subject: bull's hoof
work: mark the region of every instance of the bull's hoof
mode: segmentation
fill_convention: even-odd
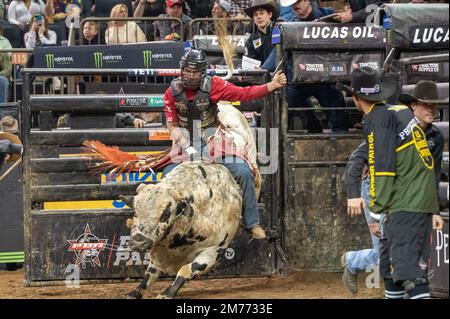
[[[124,294],[125,299],[142,299],[143,295],[141,292],[135,290],[131,292],[125,295]]]
[[[172,299],[174,298],[167,295],[163,294],[159,294],[154,298],[157,299]]]

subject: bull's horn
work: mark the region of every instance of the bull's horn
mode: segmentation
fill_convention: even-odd
[[[179,201],[183,198],[182,194],[178,191],[174,189],[170,188],[171,189],[168,189],[169,194],[173,197],[175,201]]]
[[[127,196],[119,195],[119,199],[123,201],[125,204],[131,208],[134,208],[134,196]]]

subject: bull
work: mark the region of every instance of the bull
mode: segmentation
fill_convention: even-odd
[[[184,163],[178,166],[159,183],[155,185],[149,185],[141,184],[137,189],[137,194],[131,203],[128,198],[128,204],[134,208],[135,214],[133,220],[128,222],[131,232],[130,249],[142,252],[148,252],[150,259],[149,264],[142,281],[135,289],[126,295],[127,298],[142,298],[146,288],[156,281],[161,273],[177,276],[171,286],[158,295],[159,298],[174,298],[181,287],[188,281],[209,271],[219,262],[228,246],[236,235],[241,219],[242,199],[239,186],[227,168],[218,164],[207,164],[197,161]]]

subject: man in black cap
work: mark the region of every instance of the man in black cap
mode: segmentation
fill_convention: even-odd
[[[353,216],[360,215],[363,210],[372,234],[373,249],[364,249],[356,251],[347,251],[342,257],[342,262],[344,266],[343,282],[346,289],[354,294],[358,292],[357,277],[358,274],[366,271],[368,267],[378,263],[379,255],[379,227],[378,222],[370,221],[369,200],[369,183],[368,178],[361,178],[366,175],[368,152],[367,145],[364,141],[351,155],[347,164],[345,175],[345,180],[348,200],[347,204],[348,210],[348,215]],[[437,84],[432,81],[423,80],[415,84],[412,95],[406,94],[401,94],[398,101],[410,107],[418,121],[420,126],[425,133],[427,142],[435,163],[435,172],[436,190],[438,190],[440,178],[440,173],[444,143],[444,138],[440,130],[432,123],[437,111],[437,104],[448,104],[448,98],[439,100]]]
[[[442,228],[442,220],[436,214],[439,210],[436,191],[434,184],[434,160],[430,152],[425,135],[413,113],[408,107],[401,105],[389,106],[384,101],[395,92],[396,85],[391,78],[383,77],[368,66],[352,71],[350,87],[339,82],[336,87],[352,95],[355,104],[366,116],[364,127],[364,138],[368,148],[369,186],[370,201],[369,206],[370,214],[375,220],[380,213],[387,214],[383,224],[383,233],[380,243],[380,273],[384,280],[386,298],[404,298],[405,292],[410,299],[429,298],[427,274],[427,264],[429,257],[428,239],[432,228]]]

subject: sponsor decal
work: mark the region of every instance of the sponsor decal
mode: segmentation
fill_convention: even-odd
[[[149,140],[171,140],[170,133],[168,130],[150,130],[149,133]]]
[[[378,84],[377,84],[373,87],[361,87],[360,90],[361,93],[368,94],[378,93],[380,90],[380,88]]]
[[[369,171],[369,175],[370,189],[369,187],[370,202],[369,206],[371,207],[374,205],[375,193],[375,168],[374,141],[374,133],[372,132],[371,131],[367,138],[368,142],[368,157]]]
[[[358,69],[362,67],[369,67],[375,70],[378,70],[380,67],[378,62],[359,62],[357,63],[353,63],[352,65],[354,69]]]
[[[399,137],[403,140],[411,134],[412,130],[413,127],[419,124],[418,120],[415,118],[413,118],[408,124],[406,128],[402,130],[403,131],[399,133]]]
[[[321,40],[336,39],[357,39],[361,40],[364,39],[371,40],[380,38],[379,33],[375,31],[373,27],[363,26],[350,27],[346,26],[305,26],[302,32],[299,33],[301,39],[313,39]]]
[[[94,58],[95,68],[103,68],[105,64],[107,66],[114,64],[120,63],[124,60],[123,59],[122,55],[104,55],[103,52],[94,52],[93,54]]]
[[[164,105],[163,97],[149,97],[148,100],[148,106],[151,107],[163,107]]]
[[[45,54],[46,64],[47,68],[55,68],[55,65],[65,65],[74,64],[74,58],[71,56],[55,57],[55,55],[51,53],[47,53],[49,54]]]
[[[325,70],[324,64],[299,64],[300,68],[301,71],[308,72],[324,72]]]
[[[257,38],[259,39],[253,40],[253,45],[255,49],[259,48],[262,44],[261,38]]]
[[[143,62],[145,68],[150,68],[152,63],[152,51],[150,50],[144,50],[143,53]]]
[[[45,54],[46,64],[47,68],[54,68],[54,54],[52,54],[48,53],[50,54]]]
[[[412,129],[412,135],[414,142],[415,145],[420,157],[422,160],[425,166],[429,169],[434,169],[434,160],[428,147],[428,145],[425,134],[419,125],[415,125]]]
[[[69,247],[68,251],[74,252],[76,257],[75,264],[77,267],[81,264],[83,269],[85,269],[87,264],[89,264],[93,267],[97,266],[102,268],[99,258],[100,253],[105,250],[108,240],[106,239],[100,239],[95,235],[91,231],[89,224],[86,224],[85,228],[83,233],[73,240],[67,240]]]
[[[157,173],[147,172],[132,172],[128,173],[111,173],[113,174],[106,173],[101,175],[101,185],[118,183],[135,182],[158,181],[162,178],[162,172]]]
[[[248,36],[227,36],[227,39],[230,44],[234,44],[237,47],[245,47],[246,40],[248,39]],[[211,46],[219,46],[218,40],[219,39],[215,36],[211,38]],[[257,41],[256,39],[254,42]]]
[[[440,70],[439,63],[429,63],[425,64],[415,64],[410,66],[411,71],[414,73],[439,73]]]
[[[115,258],[112,266],[133,266],[149,265],[149,258],[148,254],[142,254],[138,252],[130,250],[129,246],[130,236],[120,236],[119,244],[117,250],[115,254]]]
[[[449,25],[442,26],[430,25],[426,26],[418,26],[410,27],[409,32],[410,38],[412,42],[410,46],[417,47],[435,47],[448,46],[449,38]]]
[[[124,108],[129,107],[144,107],[148,106],[148,102],[147,97],[130,97],[128,98],[119,98],[119,106]]]

